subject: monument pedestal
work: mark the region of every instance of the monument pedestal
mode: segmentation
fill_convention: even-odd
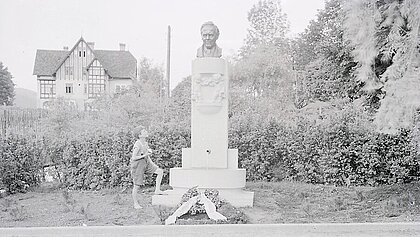
[[[246,169],[238,169],[238,149],[228,149],[228,84],[229,80],[228,75],[227,64],[225,60],[220,58],[199,58],[193,61],[192,69],[191,120],[191,148],[182,148],[182,167],[170,169],[170,185],[174,189],[165,193],[168,195],[154,195],[152,198],[152,205],[159,205],[174,206],[179,203],[183,194],[189,189],[195,186],[202,190],[210,188],[218,190],[221,197],[231,203],[232,205],[240,207],[253,205],[253,192],[248,192],[241,190],[245,187],[246,175]]]

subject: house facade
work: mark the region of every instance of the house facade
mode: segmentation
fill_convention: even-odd
[[[120,44],[120,50],[95,50],[93,42],[87,42],[81,37],[70,51],[65,47],[61,50],[37,50],[33,74],[37,76],[37,108],[46,108],[51,101],[60,97],[69,104],[75,106],[79,109],[89,109],[89,103],[96,98],[104,94],[113,95],[131,87],[137,76],[137,62],[134,56],[130,52],[125,50],[125,44]]]

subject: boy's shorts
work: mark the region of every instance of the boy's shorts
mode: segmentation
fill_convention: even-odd
[[[152,174],[158,169],[158,166],[149,158],[147,157],[142,159],[130,162],[131,174],[133,181],[134,185],[136,185],[140,186],[144,184],[144,175],[145,173]]]

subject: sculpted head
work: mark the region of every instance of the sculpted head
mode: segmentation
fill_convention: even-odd
[[[218,28],[213,22],[209,21],[210,22],[205,22],[201,27],[201,35],[203,42],[204,47],[208,48],[206,49],[211,49],[216,46],[216,40],[218,39],[219,35],[219,30]]]

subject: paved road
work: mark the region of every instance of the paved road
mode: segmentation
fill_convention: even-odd
[[[355,236],[376,236],[385,237],[420,236],[420,222],[415,223],[367,223],[359,224],[355,223],[349,224],[284,224],[262,225],[207,225],[185,226],[103,226],[81,227],[54,227],[46,228],[42,227],[28,228],[0,228],[0,236],[4,237],[31,236],[44,236],[48,237],[53,236],[75,236],[79,237],[90,236],[156,236],[184,236],[188,237],[209,236],[238,236],[242,237],[253,236],[295,236],[299,237],[303,236],[324,237],[336,236],[340,237]]]

